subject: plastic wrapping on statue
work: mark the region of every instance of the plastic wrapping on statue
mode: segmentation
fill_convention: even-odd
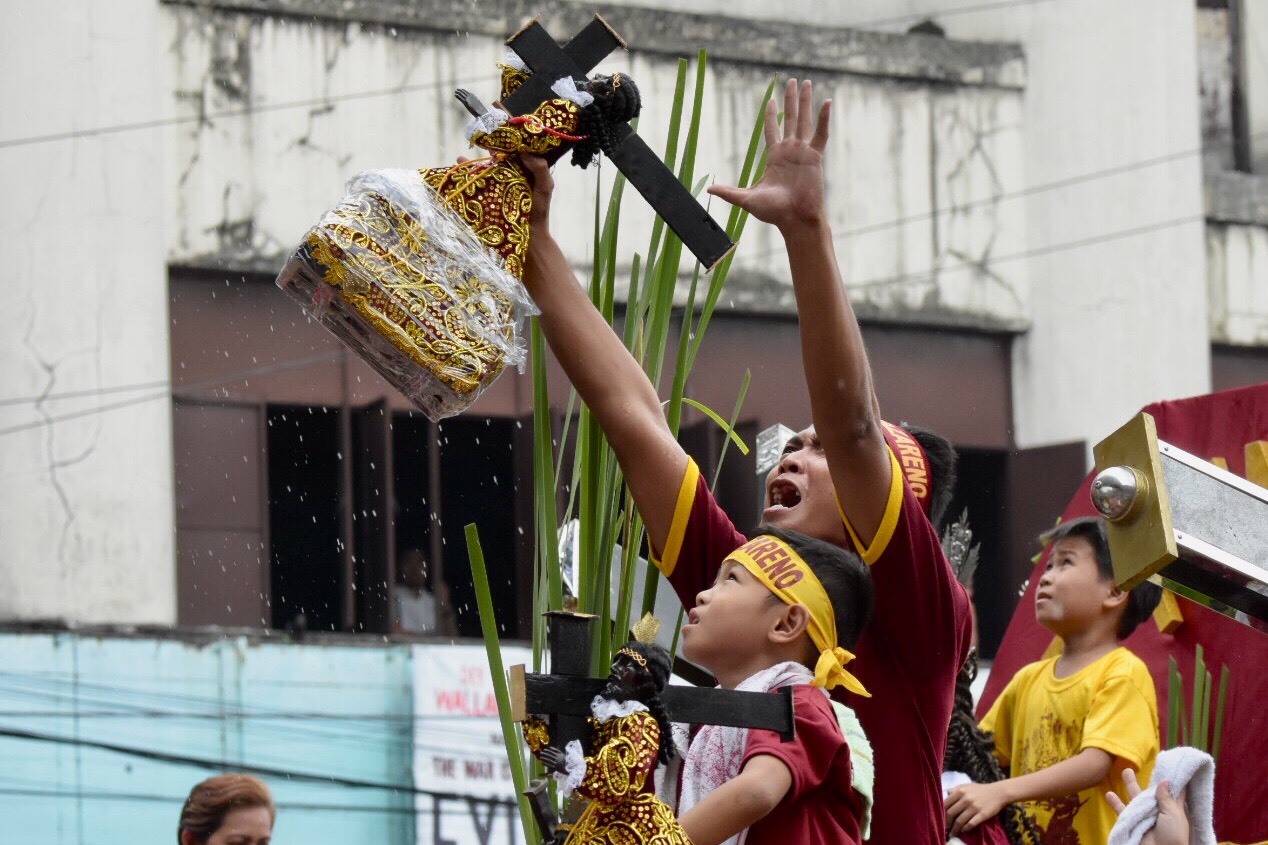
[[[510,365],[522,368],[526,356],[520,328],[525,317],[536,312],[520,281],[461,218],[412,170],[379,170],[359,174],[348,183],[346,197],[309,231],[278,277],[277,284],[434,421],[462,412]]]
[[[419,171],[391,170],[364,172],[349,184],[347,197],[310,230],[277,279],[278,284],[434,421],[459,413],[472,404],[509,364],[521,366],[526,356],[519,329],[524,317],[536,311],[520,282],[529,242],[532,190],[518,154],[554,154],[572,147],[573,163],[584,168],[598,153],[610,153],[617,137],[613,130],[638,114],[641,99],[632,80],[619,74],[596,77],[581,87],[568,77],[551,85],[556,97],[542,102],[531,114],[512,116],[499,109],[485,109],[470,92],[459,91],[459,99],[476,114],[467,129],[467,140],[490,153],[487,157]],[[503,62],[501,97],[508,97],[527,78],[522,66]]]

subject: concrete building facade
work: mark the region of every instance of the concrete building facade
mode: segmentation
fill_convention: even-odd
[[[396,548],[427,548],[464,612],[462,521],[479,519],[504,567],[508,631],[522,630],[532,507],[525,490],[530,380],[510,372],[464,417],[433,427],[279,294],[270,283],[283,258],[357,170],[442,164],[464,151],[457,86],[492,97],[502,38],[535,14],[562,39],[594,12],[582,2],[329,0],[128,1],[14,6],[0,40],[4,77],[0,167],[15,192],[0,218],[17,239],[6,284],[16,308],[0,375],[0,619],[88,623],[227,624],[383,630],[364,597],[369,580],[389,580]],[[1239,3],[1139,0],[967,5],[951,0],[783,4],[620,2],[601,7],[631,49],[603,64],[638,79],[648,107],[638,129],[660,150],[679,57],[710,56],[698,173],[733,180],[764,89],[775,72],[813,78],[836,105],[827,182],[842,269],[865,327],[884,414],[945,431],[965,452],[961,502],[969,507],[993,563],[987,639],[1001,633],[1037,531],[1049,525],[1088,466],[1089,447],[1147,402],[1268,379],[1268,295],[1259,270],[1268,257],[1268,202],[1256,158],[1224,153],[1240,136],[1254,142],[1268,72],[1252,51],[1266,24]],[[730,409],[745,369],[753,374],[742,430],[808,420],[786,264],[774,232],[750,224],[688,395]],[[584,278],[597,191],[605,198],[612,168],[596,176],[560,166],[555,227]],[[727,458],[736,520],[752,518],[751,466]],[[622,254],[643,250],[651,212],[628,196]],[[703,465],[717,458],[717,436],[702,422],[684,436]],[[551,394],[562,414],[568,390],[556,367]],[[392,537],[369,571],[360,550]]]

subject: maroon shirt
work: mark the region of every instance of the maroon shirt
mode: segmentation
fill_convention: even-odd
[[[875,752],[875,781],[870,842],[874,845],[945,845],[945,814],[941,791],[941,772],[956,676],[968,654],[971,632],[968,595],[947,562],[936,533],[894,459],[893,483],[884,518],[868,550],[849,540],[849,547],[871,566],[876,598],[873,619],[854,650],[858,658],[849,667],[873,697],[852,696],[838,688],[833,695],[855,710]],[[680,490],[670,534],[658,564],[686,607],[693,607],[698,593],[711,585],[726,555],[747,541],[717,504],[694,462],[690,462]]]
[[[749,828],[746,845],[813,845],[841,843],[861,845],[860,820],[863,811],[861,797],[853,790],[850,751],[830,702],[820,689],[807,685],[793,687],[796,739],[785,743],[775,732],[755,729],[750,731],[743,762],[757,755],[769,755],[779,759],[788,767],[792,780],[789,791],[773,810]]]
[[[999,818],[995,817],[977,826],[971,831],[958,833],[958,838],[966,845],[1011,845],[1011,844]]]

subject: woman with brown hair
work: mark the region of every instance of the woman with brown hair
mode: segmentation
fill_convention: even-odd
[[[225,774],[206,779],[192,789],[182,809],[178,834],[178,845],[269,845],[276,812],[268,787],[263,782],[247,774]]]

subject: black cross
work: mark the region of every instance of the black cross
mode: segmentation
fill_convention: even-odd
[[[606,678],[589,677],[593,615],[560,611],[547,611],[552,672],[548,674],[526,673],[522,664],[509,668],[512,720],[522,722],[530,715],[547,715],[551,745],[562,750],[572,739],[579,739],[586,733],[591,701],[606,685]],[[785,742],[795,738],[794,703],[791,687],[784,687],[776,694],[669,685],[661,695],[670,721],[694,725],[709,724],[770,730],[780,734]],[[546,838],[550,839],[555,820],[540,783],[528,792],[534,812]]]
[[[622,137],[610,159],[707,270],[711,268],[734,248],[734,244],[725,232],[640,137],[626,124],[617,130]],[[537,21],[531,22],[505,42],[530,68],[531,74],[518,90],[501,104],[512,116],[530,113],[546,100],[555,96],[550,87],[556,80],[568,75],[583,85],[589,71],[615,48],[625,48],[625,42],[598,14],[595,19],[561,48]]]

